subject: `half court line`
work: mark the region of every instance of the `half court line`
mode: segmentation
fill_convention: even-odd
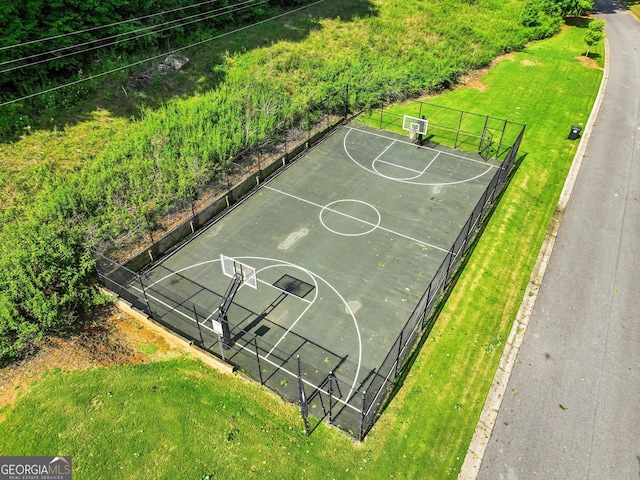
[[[309,204],[321,209],[332,212],[384,231],[391,234],[404,238],[417,243],[420,245],[427,246],[446,253],[452,253],[448,250],[440,247],[414,238],[409,236],[392,230],[372,223],[336,210],[323,206],[311,201],[286,192],[274,188],[267,185],[263,185],[263,188],[268,189],[281,194]]]

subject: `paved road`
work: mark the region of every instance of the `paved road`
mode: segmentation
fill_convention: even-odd
[[[567,479],[620,480],[640,479],[640,22],[609,0],[596,1],[597,17],[605,20],[610,53],[609,81],[573,189],[541,287],[480,468],[479,480]]]

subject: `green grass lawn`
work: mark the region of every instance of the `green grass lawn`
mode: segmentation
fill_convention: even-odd
[[[131,366],[71,372],[52,371],[0,413],[0,455],[72,455],[76,479],[166,478],[170,479],[235,478],[403,478],[440,479],[457,477],[502,351],[578,143],[566,139],[571,124],[585,125],[599,86],[602,70],[580,58],[585,49],[583,28],[573,26],[550,40],[538,42],[501,60],[481,80],[485,88],[463,88],[433,98],[432,102],[528,124],[521,151],[527,155],[515,176],[401,388],[365,441],[359,445],[341,432],[321,424],[310,437],[305,437],[297,409],[252,383],[217,374],[193,360],[181,359]],[[592,50],[601,62],[603,49]]]

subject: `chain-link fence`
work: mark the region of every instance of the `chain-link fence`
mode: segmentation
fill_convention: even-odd
[[[379,128],[398,132],[402,132],[403,118],[405,114],[418,119],[424,117],[428,122],[428,128],[425,137],[425,145],[447,146],[459,150],[480,154],[485,160],[492,159],[505,159],[524,125],[507,120],[437,105],[427,102],[419,101],[402,108],[402,116],[397,113],[397,107],[391,108],[380,107],[367,113],[372,123],[376,123]]]
[[[428,335],[434,324],[436,306],[453,283],[456,273],[499,197],[504,190],[517,161],[525,125],[436,106],[421,101],[414,115],[430,114],[431,142],[442,141],[444,145],[459,147],[464,138],[473,138],[478,149],[487,146],[486,131],[492,130],[493,157],[503,160],[406,323],[382,362],[359,386],[348,385],[333,373],[306,363],[304,359],[270,345],[257,335],[230,324],[231,345],[225,345],[214,329],[210,311],[149,281],[144,275],[144,268],[178,245],[190,240],[206,225],[219,218],[253,192],[268,178],[279,173],[309,148],[321,141],[346,120],[350,108],[346,91],[341,104],[335,97],[327,103],[331,108],[317,110],[314,118],[309,114],[301,141],[294,145],[285,139],[292,137],[284,130],[277,134],[265,150],[256,149],[245,153],[256,167],[233,186],[227,185],[222,195],[172,230],[156,240],[146,249],[123,265],[103,254],[95,252],[96,265],[100,281],[108,288],[156,321],[214,355],[224,360],[290,401],[299,402],[307,431],[313,427],[313,418],[319,421],[328,420],[362,441],[373,426],[398,377],[402,372],[419,339]],[[381,127],[397,124],[399,116],[379,109]],[[259,153],[271,151],[270,161]],[[311,426],[309,422],[309,407],[313,415]],[[237,160],[238,165],[245,165],[245,161]],[[336,103],[342,112],[336,114]],[[273,151],[281,154],[274,157]]]
[[[448,254],[441,264],[401,332],[373,377],[362,389],[362,420],[359,438],[364,438],[374,424],[378,413],[419,338],[429,334],[435,321],[434,311],[437,303],[451,285],[456,273],[478,232],[489,217],[489,213],[506,186],[510,174],[515,166],[520,145],[524,132],[524,126],[522,125],[518,136],[506,155],[460,232]]]
[[[266,138],[235,155],[225,163],[224,172],[207,182],[193,186],[190,198],[185,198],[175,204],[169,212],[150,214],[142,219],[135,232],[127,232],[115,237],[94,239],[95,249],[116,259],[132,270],[137,271],[156,260],[176,246],[189,238],[204,226],[224,214],[250,194],[262,183],[293,162],[331,133],[349,118],[350,113],[349,90],[345,87],[330,92],[322,99],[308,103],[304,114],[280,125]]]

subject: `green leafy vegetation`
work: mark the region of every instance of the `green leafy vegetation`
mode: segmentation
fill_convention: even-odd
[[[137,0],[109,0],[97,3],[75,0],[60,2],[46,2],[35,0],[23,2],[12,0],[0,5],[0,29],[7,33],[0,38],[0,102],[8,101],[108,71],[170,49],[175,45],[188,44],[205,34],[239,26],[263,18],[265,14],[279,11],[279,6],[269,7],[266,2],[258,2],[250,8],[238,0],[206,1],[189,8],[182,8],[186,3],[173,0],[156,0],[152,2]],[[99,83],[81,83],[65,90],[35,97],[18,107],[7,106],[0,115],[0,138],[6,138],[22,127],[40,110],[53,111],[69,107],[93,93]]]
[[[593,0],[530,0],[525,7],[521,17],[521,21],[523,25],[534,29],[538,38],[547,38],[557,33],[563,23],[563,18],[567,16],[579,16],[589,12],[593,7]]]
[[[588,47],[585,56],[588,57],[590,52],[591,47],[600,43],[604,39],[605,35],[604,30],[605,24],[604,20],[594,20],[589,21],[589,26],[587,32],[584,37],[584,40]]]
[[[437,104],[493,114],[528,124],[522,150],[526,155],[442,311],[439,318],[401,387],[366,440],[361,445],[322,423],[309,438],[305,436],[299,410],[255,385],[215,373],[194,362],[182,359],[151,364],[68,373],[56,371],[34,385],[11,406],[0,409],[0,447],[4,454],[71,454],[77,478],[326,478],[347,479],[408,478],[440,480],[457,476],[499,360],[500,342],[506,341],[578,143],[566,139],[571,124],[585,125],[603,73],[594,62],[583,62],[583,28],[567,28],[554,38],[531,44],[522,52],[506,56],[470,87],[457,89],[432,99]],[[593,58],[603,61],[603,48],[598,45]]]
[[[3,333],[1,359],[13,359],[43,335],[75,326],[83,314],[101,299],[91,290],[94,281],[86,248],[103,240],[124,236],[140,238],[184,202],[202,197],[211,183],[225,174],[233,156],[240,150],[254,148],[277,129],[295,130],[322,108],[342,112],[344,102],[323,103],[348,86],[352,100],[360,108],[435,92],[455,84],[462,75],[487,64],[498,55],[522,48],[537,32],[519,23],[524,1],[443,2],[391,1],[378,5],[365,0],[326,1],[235,34],[198,57],[191,67],[203,78],[215,78],[215,87],[159,103],[144,99],[136,117],[117,118],[105,107],[83,112],[93,103],[79,103],[72,109],[80,119],[50,130],[28,127],[20,140],[0,145],[0,185],[2,192],[0,239],[0,264],[6,267],[0,275],[3,306],[0,310],[0,329]],[[152,85],[128,91],[115,80],[106,86],[112,96],[101,97],[107,106],[123,90],[132,103],[155,91]],[[65,253],[63,261],[43,260],[34,266],[32,259],[48,257],[50,245],[60,245]],[[20,299],[18,292],[34,292],[34,299],[57,295],[45,303]],[[30,233],[25,237],[30,255],[17,253],[22,231]],[[54,120],[63,112],[48,110]]]

